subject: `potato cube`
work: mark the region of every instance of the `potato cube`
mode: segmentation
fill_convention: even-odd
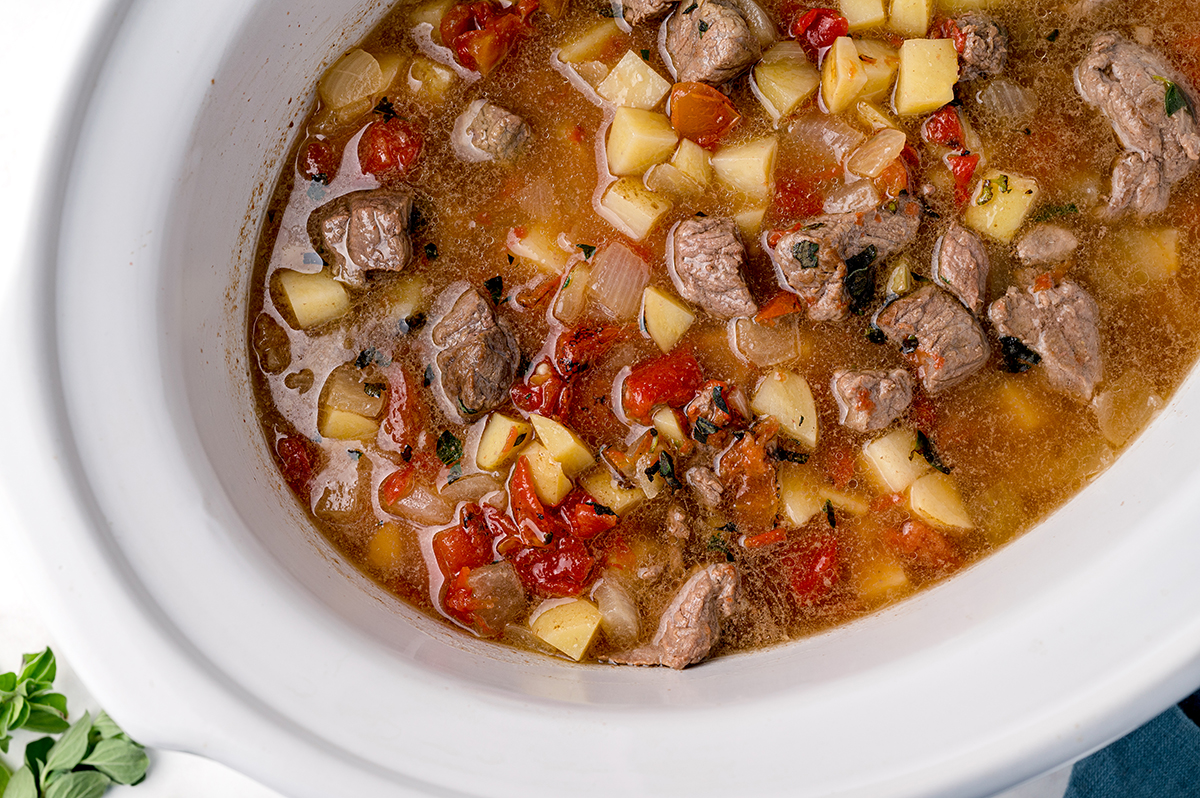
[[[1041,193],[1035,179],[991,169],[979,182],[964,215],[965,224],[980,232],[1005,243],[1009,243],[1023,223]]]
[[[849,30],[855,31],[879,25],[886,21],[887,15],[884,5],[884,0],[840,0],[840,11],[849,23]]]
[[[504,467],[528,444],[533,440],[532,427],[529,423],[498,413],[492,413],[487,420],[477,448],[476,463],[482,471],[497,471]]]
[[[619,515],[623,515],[637,506],[646,498],[640,487],[624,488],[617,484],[614,478],[607,468],[601,467],[591,471],[580,478],[580,486],[598,503],[612,510]]]
[[[457,75],[448,67],[424,56],[416,56],[411,63],[407,75],[407,85],[418,99],[434,105],[441,105],[446,98],[447,93],[457,79]]]
[[[1112,238],[1113,258],[1127,260],[1128,280],[1136,285],[1168,279],[1177,275],[1179,268],[1180,234],[1176,228],[1137,227],[1123,230]]]
[[[772,193],[774,172],[778,146],[774,136],[753,140],[740,145],[725,147],[712,156],[711,163],[717,178],[721,183],[753,200],[765,201]]]
[[[810,62],[800,45],[794,41],[782,41],[771,47],[753,69],[752,91],[776,124],[790,114],[804,102],[814,95],[821,83],[821,77],[817,67]]]
[[[836,114],[847,110],[859,97],[867,83],[867,75],[864,62],[860,58],[854,40],[848,37],[838,37],[826,55],[822,67],[821,86],[822,98],[826,107],[830,113]]]
[[[513,228],[509,230],[506,241],[509,252],[514,256],[529,262],[543,271],[555,274],[562,272],[569,257],[558,244],[556,238],[545,227],[536,224],[528,226]]]
[[[595,460],[587,445],[573,432],[557,421],[534,413],[530,419],[540,441],[557,461],[562,464],[564,472],[569,476],[574,476],[594,465]]]
[[[387,385],[382,381],[372,381],[364,378],[364,372],[352,363],[345,363],[332,370],[322,388],[319,399],[319,404],[340,410],[355,413],[370,418],[378,418],[384,409]]]
[[[520,455],[527,460],[535,491],[538,497],[545,505],[554,506],[560,504],[573,487],[571,481],[566,475],[562,465],[542,443],[534,441]]]
[[[647,287],[643,293],[642,327],[664,353],[668,353],[694,322],[696,316],[685,303],[656,287]]]
[[[432,26],[431,37],[436,44],[442,44],[440,33],[440,23],[446,12],[455,4],[455,0],[431,0],[412,9],[409,13],[409,21],[410,25],[428,24]]]
[[[937,526],[958,529],[970,529],[974,527],[971,517],[964,505],[952,477],[939,472],[933,472],[919,478],[909,486],[909,502],[914,513],[924,520]]]
[[[815,472],[809,466],[789,463],[785,463],[780,468],[779,481],[780,503],[784,514],[793,526],[799,527],[803,526],[823,511],[825,499],[821,495],[819,488],[820,480]]]
[[[332,65],[319,80],[317,88],[320,99],[331,109],[340,109],[369,99],[377,92],[382,91],[385,87],[382,70],[376,58],[361,49],[353,49]]]
[[[537,637],[577,661],[582,660],[593,640],[600,625],[602,616],[597,606],[584,599],[576,599],[565,603],[558,604],[537,614],[531,622],[530,627]]]
[[[669,164],[677,169],[685,176],[691,179],[702,189],[706,187],[711,183],[713,172],[710,154],[696,143],[688,139],[682,139],[670,159]]]
[[[614,19],[609,18],[598,23],[561,48],[558,53],[558,57],[561,62],[569,64],[577,64],[597,60],[612,39],[623,35]]]
[[[668,407],[661,407],[651,415],[651,420],[654,427],[661,435],[670,441],[677,447],[683,449],[690,448],[691,443],[684,429],[677,411]]]
[[[855,562],[853,568],[853,580],[856,586],[859,599],[868,605],[875,605],[895,597],[907,590],[909,582],[902,566],[893,556],[881,551],[873,551]]]
[[[324,405],[318,413],[318,433],[323,437],[339,440],[355,440],[368,443],[376,438],[380,424],[378,420]]]
[[[880,108],[872,102],[866,100],[862,100],[857,103],[855,108],[858,120],[873,131],[885,129],[898,129],[894,121]]]
[[[924,37],[929,29],[933,14],[934,0],[891,0],[889,26],[903,35],[909,37]]]
[[[1014,425],[1027,432],[1031,432],[1043,426],[1049,420],[1045,408],[1045,398],[1036,396],[1027,381],[1014,377],[1003,377],[997,390],[997,396],[1001,410]]]
[[[339,317],[349,310],[351,302],[344,286],[325,272],[305,273],[281,268],[277,273],[278,284],[292,316],[301,329],[307,329],[327,323]]]
[[[896,112],[901,115],[911,115],[931,113],[955,99],[953,88],[959,76],[958,55],[951,39],[909,39],[902,44],[899,51],[899,72],[893,101]]]
[[[766,206],[744,208],[733,215],[742,237],[748,249],[757,247],[757,241],[760,233],[767,208]]]
[[[648,110],[658,106],[670,90],[671,84],[654,69],[638,54],[630,49],[597,87],[597,94],[617,106]]]
[[[898,493],[905,490],[917,479],[930,471],[932,466],[918,453],[916,434],[913,430],[897,428],[866,444],[863,451],[866,470],[882,490],[891,493]]]
[[[662,163],[652,166],[646,173],[644,179],[645,186],[650,190],[662,194],[667,194],[679,197],[692,197],[702,192],[702,187],[676,167],[669,163]]]
[[[664,215],[671,210],[672,204],[668,199],[647,189],[637,180],[630,178],[621,178],[608,187],[600,203],[606,219],[621,231],[637,240],[643,239]]]
[[[809,385],[803,377],[796,373],[774,370],[762,378],[751,401],[751,410],[760,415],[768,415],[779,421],[782,431],[811,449],[816,447],[818,435],[818,420],[815,403]]]
[[[881,41],[869,39],[862,39],[855,42],[867,79],[860,93],[861,98],[871,101],[882,100],[889,94],[899,66],[899,55],[897,49]]]
[[[659,112],[622,107],[617,109],[607,135],[606,151],[609,171],[616,176],[629,176],[642,175],[650,166],[667,161],[675,150],[679,139],[667,116]]]

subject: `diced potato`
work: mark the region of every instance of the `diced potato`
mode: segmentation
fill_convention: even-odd
[[[318,431],[321,436],[336,439],[368,441],[375,439],[379,424],[378,417],[382,413],[385,402],[386,384],[363,381],[361,370],[350,363],[338,367],[331,372],[322,389],[318,404]]]
[[[733,217],[748,248],[757,247],[757,240],[760,233],[767,208],[766,206],[744,208],[736,213]]]
[[[1092,404],[1101,433],[1114,446],[1121,446],[1146,426],[1155,412],[1165,404],[1150,382],[1137,370],[1129,370],[1107,384],[1104,389],[1093,400]]]
[[[784,514],[795,528],[803,526],[823,511],[825,499],[821,495],[819,488],[820,480],[814,470],[806,465],[786,463],[780,466],[779,481],[780,504]]]
[[[645,186],[651,191],[685,198],[694,196],[702,192],[702,187],[676,167],[669,163],[661,163],[650,167],[646,173],[644,179]]]
[[[937,110],[954,99],[953,88],[959,76],[958,55],[951,39],[908,39],[901,46],[899,52],[899,70],[893,101],[896,112],[901,115],[925,114]]]
[[[863,451],[863,458],[867,473],[877,482],[881,490],[891,493],[898,493],[904,491],[916,480],[930,471],[931,467],[928,463],[917,451],[916,433],[909,429],[897,428],[866,444]]]
[[[755,140],[739,145],[722,148],[712,156],[711,163],[717,179],[726,186],[745,195],[750,199],[764,201],[771,196],[778,143],[774,136]]]
[[[533,225],[522,228],[510,229],[507,236],[507,248],[512,255],[527,261],[543,271],[551,273],[561,273],[568,259],[568,255],[558,245],[556,237],[541,225]]]
[[[447,93],[457,79],[457,75],[448,67],[424,56],[416,56],[410,64],[407,75],[407,85],[418,99],[439,106],[446,98]]]
[[[301,329],[307,329],[327,323],[343,315],[351,306],[349,295],[342,284],[326,272],[306,273],[282,269],[277,272],[278,283],[291,314]]]
[[[853,39],[846,37],[838,37],[826,55],[822,67],[821,84],[822,100],[830,113],[837,114],[847,110],[859,97],[867,83],[867,75],[864,62],[860,60],[858,50]]]
[[[597,87],[597,94],[617,106],[648,110],[654,108],[660,104],[671,88],[671,84],[654,69],[638,54],[630,49]]]
[[[590,85],[594,87],[601,83],[611,70],[607,65],[599,61],[585,61],[572,65],[572,68],[578,76]]]
[[[619,515],[623,515],[637,506],[645,499],[645,495],[640,488],[634,487],[629,489],[623,488],[615,482],[613,475],[604,466],[591,471],[580,478],[580,486],[598,503],[609,508]]]
[[[339,468],[334,478],[322,479],[324,485],[314,505],[314,513],[324,521],[342,524],[355,523],[369,510],[370,461],[360,456],[356,465],[351,468]]]
[[[574,64],[596,60],[614,37],[620,36],[621,32],[615,20],[610,18],[598,23],[559,50],[558,57],[563,63]]]
[[[621,178],[613,183],[606,191],[601,200],[601,208],[608,212],[604,217],[616,227],[636,240],[642,240],[665,214],[670,211],[672,204],[668,199],[647,189],[639,182],[632,178]]]
[[[662,436],[669,440],[677,447],[684,448],[690,446],[690,441],[683,428],[676,410],[664,406],[652,413],[651,420],[654,427]]]
[[[876,131],[884,129],[898,129],[894,121],[880,108],[872,102],[865,100],[860,100],[856,105],[856,113],[860,122],[872,130]]]
[[[964,215],[965,224],[984,234],[1005,243],[1010,242],[1025,220],[1029,212],[1038,199],[1040,191],[1035,179],[991,169],[977,185]]]
[[[355,440],[365,442],[376,439],[380,424],[378,420],[334,408],[324,407],[318,415],[318,431],[320,436],[340,440]]]
[[[899,55],[897,49],[881,41],[870,39],[860,39],[855,42],[867,79],[860,93],[862,99],[870,101],[883,100],[889,93],[899,67]]]
[[[735,345],[740,353],[753,364],[760,367],[776,365],[793,360],[799,355],[799,344],[796,326],[785,319],[777,322],[774,327],[763,326],[748,318],[736,320],[734,330]]]
[[[886,293],[890,296],[902,296],[913,290],[915,284],[912,272],[912,264],[907,256],[900,256],[889,271],[885,286]]]
[[[396,322],[405,321],[424,309],[426,292],[428,281],[422,276],[411,275],[387,284],[372,295],[371,300],[372,306],[380,308],[384,318]]]
[[[629,176],[642,175],[650,166],[667,161],[676,149],[679,139],[667,116],[659,112],[622,107],[617,109],[607,135],[606,150],[609,171],[615,176]]]
[[[801,46],[796,41],[780,41],[765,52],[753,71],[752,89],[764,108],[776,123],[785,118],[815,94],[821,83],[821,76],[816,66],[809,61]]]
[[[478,444],[476,458],[477,467],[485,471],[497,471],[508,464],[523,448],[533,440],[532,427],[529,423],[498,413],[492,413],[488,418]]]
[[[643,293],[642,327],[664,353],[669,352],[694,322],[696,316],[685,303],[656,287],[647,287]]]
[[[557,461],[562,464],[564,472],[569,476],[574,476],[596,464],[595,459],[588,447],[574,432],[555,420],[536,414],[531,414],[530,419],[540,441]]]
[[[840,9],[843,16],[847,19],[851,32],[879,25],[886,21],[887,15],[884,5],[884,0],[840,0]]]
[[[571,269],[566,276],[560,289],[555,305],[555,317],[561,322],[568,325],[574,324],[583,313],[586,307],[591,270],[585,261],[579,261]]]
[[[600,611],[594,604],[584,599],[576,599],[569,602],[556,605],[536,615],[529,626],[537,637],[577,661],[581,660],[594,639],[602,618]]]
[[[327,70],[318,83],[318,93],[322,101],[329,107],[336,110],[367,100],[384,88],[382,68],[376,58],[363,50],[355,48],[336,62]]]
[[[597,583],[592,594],[601,614],[601,630],[609,642],[620,647],[630,647],[636,643],[640,633],[640,618],[636,603],[617,579],[611,576],[606,576]]]
[[[377,528],[368,545],[367,560],[374,567],[385,572],[393,570],[402,563],[406,548],[403,533],[399,525],[394,522],[387,522],[382,524]]]
[[[923,37],[927,32],[932,21],[934,0],[891,0],[889,26],[906,37]]]
[[[751,401],[751,410],[758,415],[768,415],[779,421],[782,431],[811,449],[816,447],[818,435],[818,420],[815,403],[809,385],[803,377],[796,373],[772,370],[760,382]]]
[[[1018,427],[1028,433],[1044,426],[1049,419],[1042,403],[1033,393],[1025,380],[1012,376],[1002,378],[997,393],[1001,411]]]
[[[527,446],[520,456],[527,459],[535,491],[538,497],[546,506],[558,506],[572,489],[572,482],[566,475],[562,465],[542,443],[535,441]]]
[[[675,151],[670,159],[669,164],[696,183],[701,189],[705,188],[711,183],[713,171],[710,154],[696,143],[688,139],[681,139]]]
[[[1122,230],[1111,239],[1112,258],[1127,260],[1130,280],[1135,286],[1176,277],[1180,267],[1179,258],[1180,232],[1174,228],[1133,227]]]
[[[900,594],[908,588],[908,579],[901,564],[896,559],[882,551],[874,551],[855,562],[853,569],[853,579],[856,586],[859,599],[868,605],[881,603]]]
[[[949,475],[934,471],[919,478],[908,487],[910,505],[914,513],[924,520],[938,526],[959,529],[970,529],[975,526],[963,503],[953,478]]]

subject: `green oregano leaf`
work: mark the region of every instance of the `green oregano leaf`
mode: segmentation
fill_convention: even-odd
[[[100,798],[112,783],[111,779],[103,773],[95,770],[85,770],[66,773],[52,781],[43,793],[44,798]]]
[[[88,736],[92,727],[91,714],[86,713],[68,729],[48,751],[45,763],[45,769],[47,773],[60,770],[67,771],[74,769],[85,756],[88,744]]]
[[[817,256],[819,249],[819,243],[811,241],[799,241],[792,246],[792,256],[800,265],[800,269],[814,269],[818,267],[818,260]]]
[[[33,773],[28,766],[23,766],[17,770],[7,782],[7,786],[3,794],[4,798],[39,798]]]
[[[594,254],[597,248],[595,246],[587,244],[580,244],[576,246],[582,251],[585,259],[590,260]],[[648,51],[643,51],[644,53]]]
[[[917,446],[912,455],[919,455],[925,459],[934,469],[944,474],[950,474],[951,468],[944,463],[934,448],[932,442],[924,432],[917,430]]]
[[[827,521],[831,528],[836,528],[837,523],[834,509],[830,500],[826,500],[824,507]]]
[[[437,441],[436,448],[437,456],[445,465],[450,466],[458,462],[463,457],[463,444],[454,434],[445,429],[440,435]]]
[[[95,747],[81,763],[102,772],[118,784],[132,784],[144,777],[149,764],[149,758],[140,745],[124,739],[110,738],[97,743]]]
[[[1164,103],[1166,112],[1169,117],[1181,110],[1187,109],[1190,114],[1191,110],[1190,103],[1186,95],[1176,83],[1164,77],[1154,75],[1154,79],[1162,83],[1165,87]]]

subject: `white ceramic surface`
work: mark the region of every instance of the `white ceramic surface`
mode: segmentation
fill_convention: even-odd
[[[245,376],[243,295],[259,211],[315,75],[383,11],[380,2],[286,0],[130,1],[115,4],[63,125],[63,151],[75,153],[49,181],[20,279],[0,318],[4,368],[20,379],[0,396],[0,410],[11,425],[3,473],[28,530],[23,546],[39,570],[50,621],[99,699],[146,742],[210,754],[294,796],[335,794],[557,796],[567,787],[576,795],[980,796],[1022,780],[1131,729],[1200,684],[1200,541],[1195,534],[1200,469],[1191,455],[1199,396],[1194,375],[1161,418],[1116,466],[1041,528],[961,576],[899,607],[834,632],[767,652],[724,659],[687,672],[579,667],[473,644],[399,605],[343,564],[309,528],[273,473],[251,412]]]

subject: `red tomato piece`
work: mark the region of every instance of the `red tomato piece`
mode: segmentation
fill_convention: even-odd
[[[448,579],[443,605],[447,613],[457,620],[469,626],[473,626],[476,620],[475,614],[476,604],[473,593],[469,582],[470,568],[464,567],[454,575],[453,579]]]
[[[623,406],[627,416],[645,424],[650,424],[650,412],[658,405],[665,405],[676,408],[686,405],[694,396],[704,381],[702,370],[694,355],[690,351],[677,350],[671,353],[641,364],[634,368],[626,378],[622,390]]]
[[[788,291],[781,291],[765,304],[761,310],[755,315],[754,320],[757,324],[769,327],[776,327],[780,318],[795,313],[803,312],[806,308],[797,295]]]
[[[829,597],[841,579],[841,565],[837,538],[830,534],[822,534],[814,538],[795,542],[787,547],[782,554],[781,562],[784,575],[794,595],[802,606],[811,606],[820,603]]]
[[[582,324],[564,331],[560,334],[556,344],[554,365],[558,373],[568,380],[591,367],[594,361],[602,357],[620,336],[622,331],[617,327],[594,324]]]
[[[561,511],[562,518],[574,536],[583,539],[589,539],[616,526],[620,519],[612,509],[597,502],[587,493],[581,489],[575,489],[564,501]]]
[[[956,22],[952,19],[944,19],[935,22],[932,28],[931,38],[948,38],[953,40],[956,51],[961,55],[964,51],[966,46],[967,34],[959,28]]]
[[[782,542],[786,540],[786,531],[781,526],[755,535],[747,535],[742,538],[742,546],[748,549],[759,548]]]
[[[527,413],[535,413],[548,417],[558,418],[562,410],[565,386],[564,380],[555,373],[548,359],[544,359],[528,380],[515,384],[510,390],[510,398],[517,408]],[[540,368],[544,364],[546,368]]]
[[[561,527],[556,518],[546,509],[535,490],[527,457],[521,456],[513,470],[509,483],[510,504],[513,517],[521,538],[529,546],[544,546],[549,539],[561,531]]]
[[[493,551],[493,536],[486,523],[483,512],[478,504],[469,503],[463,506],[458,525],[435,533],[432,542],[435,558],[443,574],[447,575],[458,574],[463,568],[475,568],[492,563],[495,559]]]
[[[444,15],[439,27],[443,44],[452,50],[461,65],[486,75],[511,51],[522,34],[533,29],[527,19],[539,6],[538,0],[523,0],[505,9],[487,0],[455,5]]]
[[[720,475],[727,485],[726,495],[731,497],[730,507],[738,529],[749,535],[757,535],[774,527],[778,504],[778,492],[774,463],[767,451],[767,446],[777,435],[779,427],[778,422],[769,421],[761,423],[750,433],[746,434],[723,454],[719,462]]]
[[[428,408],[414,381],[400,364],[393,364],[381,369],[387,380],[386,410],[382,426],[385,433],[401,451],[407,446],[415,450],[419,448],[425,431],[429,429],[429,417]]]
[[[789,35],[799,43],[813,62],[818,63],[823,52],[833,44],[836,38],[849,35],[849,21],[835,10],[827,8],[815,8],[795,17],[789,27]]]
[[[281,470],[286,482],[298,496],[307,500],[309,493],[309,486],[313,473],[313,458],[309,450],[310,443],[300,435],[288,435],[279,439],[276,444],[276,451],[280,460]]]
[[[698,82],[675,83],[670,95],[671,123],[677,133],[707,149],[714,149],[727,134],[737,127],[743,118],[727,96],[714,87]]]
[[[588,586],[595,562],[584,543],[572,535],[557,535],[549,546],[524,548],[509,558],[527,590],[542,597],[566,597],[580,595]]]
[[[342,155],[340,147],[336,147],[329,139],[319,136],[313,136],[306,140],[299,153],[297,167],[302,176],[308,179],[327,185],[333,181],[337,174]]]
[[[955,201],[959,206],[963,206],[970,200],[971,192],[971,187],[980,159],[978,154],[952,154],[946,155],[944,160],[953,176],[955,185],[954,190]]]
[[[921,131],[922,138],[927,142],[960,150],[964,147],[964,131],[957,109],[951,106],[945,106],[926,119],[922,126]]]
[[[410,121],[397,117],[373,121],[367,126],[360,137],[357,150],[361,169],[364,174],[370,174],[382,181],[400,180],[408,173],[421,154],[423,147],[423,137],[419,129]]]
[[[886,547],[897,557],[919,570],[933,573],[954,571],[963,565],[964,558],[952,541],[944,534],[925,524],[915,520],[910,520],[899,526],[890,528],[883,533],[882,539]]]
[[[411,494],[415,483],[415,468],[411,465],[405,464],[385,478],[380,485],[380,500],[386,509],[391,507]]]

